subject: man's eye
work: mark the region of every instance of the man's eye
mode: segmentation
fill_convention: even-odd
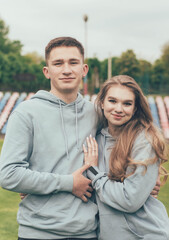
[[[62,64],[59,62],[53,64],[56,66],[60,66]]]
[[[77,62],[71,62],[72,66],[73,65],[77,64]]]

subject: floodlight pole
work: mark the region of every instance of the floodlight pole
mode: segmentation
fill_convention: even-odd
[[[85,54],[84,59],[85,57],[85,62],[87,65],[87,26],[88,16],[85,14],[83,17],[83,18],[85,25]],[[83,85],[83,91],[84,95],[87,95],[88,91],[87,78],[87,74],[84,78]]]

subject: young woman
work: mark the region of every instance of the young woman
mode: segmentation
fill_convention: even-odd
[[[96,100],[97,109],[100,119],[102,129],[97,137],[97,141],[90,136],[87,140],[87,149],[84,145],[85,162],[91,165],[88,171],[88,176],[92,181],[92,185],[96,192],[96,198],[98,203],[100,224],[99,240],[137,240],[141,239],[148,240],[169,240],[169,219],[165,207],[161,202],[150,195],[151,192],[156,183],[158,172],[164,175],[164,180],[166,180],[167,174],[164,168],[160,165],[167,161],[165,141],[160,131],[154,126],[152,116],[146,99],[137,83],[129,76],[120,75],[116,76],[105,82]]]

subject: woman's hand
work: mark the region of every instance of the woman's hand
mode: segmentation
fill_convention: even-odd
[[[86,148],[84,144],[83,143],[84,158],[84,162],[85,164],[89,164],[91,166],[97,166],[98,164],[98,145],[95,139],[96,138],[93,138],[90,134],[90,137],[87,137],[86,141],[87,143],[87,150]]]

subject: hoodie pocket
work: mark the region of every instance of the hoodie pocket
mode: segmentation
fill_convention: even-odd
[[[135,239],[144,239],[144,236],[142,236],[136,232],[136,227],[135,229],[130,226],[127,219],[127,216],[124,212],[123,216],[124,214],[125,223],[126,221],[126,226],[130,232],[136,236],[137,238]]]
[[[29,194],[21,201],[20,205],[20,209],[24,210],[24,212],[31,211],[32,213],[36,213],[40,211],[40,209],[44,207],[48,202],[52,196],[52,194],[48,195],[37,195]]]

